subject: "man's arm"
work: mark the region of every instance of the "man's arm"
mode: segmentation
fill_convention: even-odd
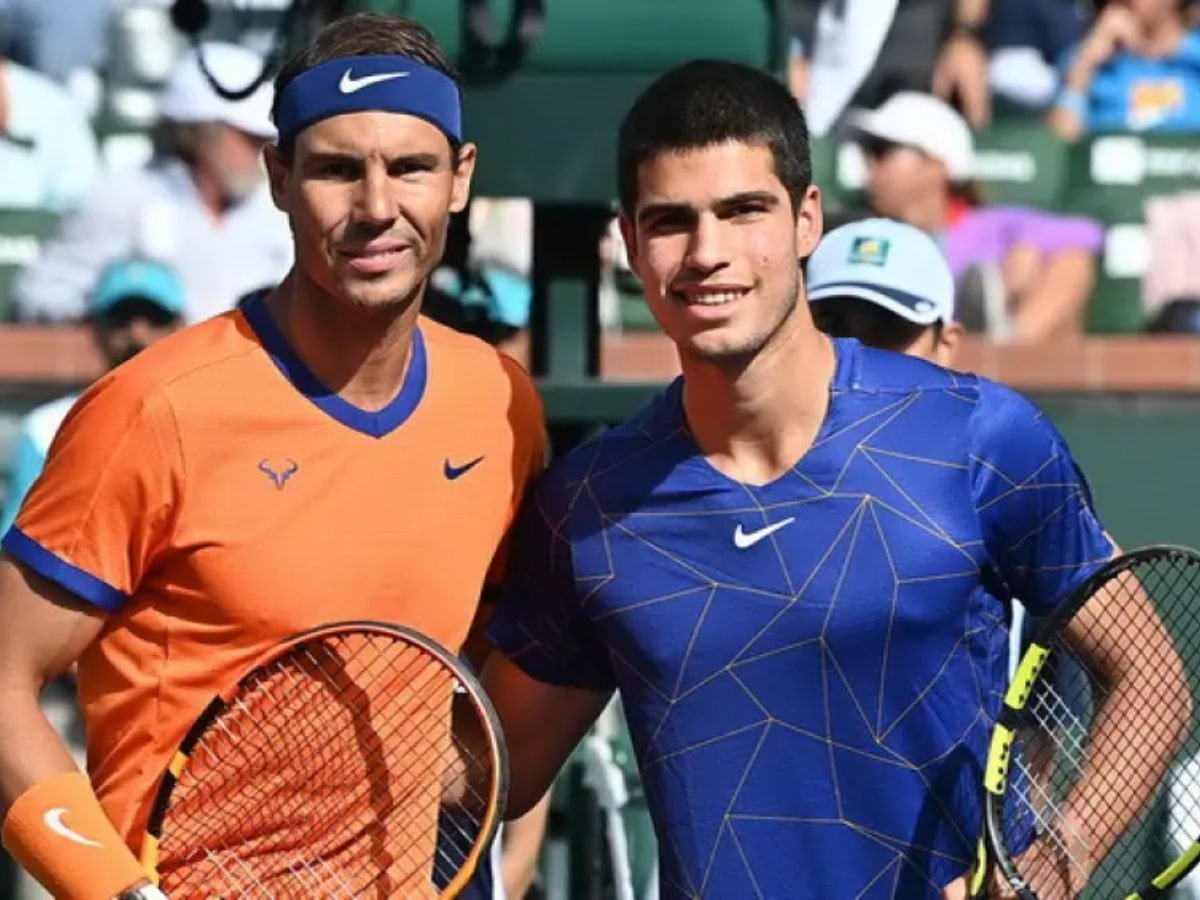
[[[1048,125],[1064,140],[1073,141],[1081,137],[1088,128],[1088,115],[1089,97],[1093,80],[1098,70],[1103,66],[1120,50],[1136,46],[1139,40],[1139,28],[1130,10],[1121,4],[1109,4],[1101,13],[1092,29],[1080,44],[1065,72],[1062,91],[1047,120]]]
[[[1191,717],[1191,699],[1182,663],[1167,631],[1144,589],[1124,579],[1118,587],[1109,587],[1082,607],[1067,628],[1067,638],[1105,687],[1107,697],[1097,711],[1082,777],[1067,797],[1064,808],[1064,836],[1083,835],[1072,855],[1093,871],[1152,800],[1185,736]],[[1110,781],[1114,772],[1122,773],[1120,790],[1114,790]]]
[[[507,824],[503,832],[501,869],[505,896],[510,900],[523,900],[536,878],[540,853],[546,830],[553,791],[547,791],[539,802],[528,813]]]
[[[956,0],[951,31],[941,49],[933,74],[931,89],[933,93],[947,100],[957,97],[963,108],[964,115],[973,127],[982,127],[991,120],[991,101],[987,65],[987,54],[978,35],[987,20],[988,0]]]
[[[105,617],[101,610],[81,605],[62,589],[6,558],[0,560],[0,622],[6,623],[0,630],[0,819],[6,814],[12,803],[32,785],[51,776],[78,770],[69,751],[40,709],[39,696],[45,685],[75,662],[102,629]]]
[[[510,820],[522,817],[546,794],[567,759],[606,706],[612,692],[553,685],[536,680],[499,652],[489,655],[483,674],[483,686],[492,700],[501,722],[509,752],[509,793],[506,818]]]
[[[46,683],[68,668],[98,636],[106,620],[101,610],[83,605],[64,590],[9,559],[0,557],[0,676],[0,817],[6,849],[55,896],[75,900],[107,900],[134,886],[148,883],[144,870],[106,818],[69,751],[40,708],[39,696]]]

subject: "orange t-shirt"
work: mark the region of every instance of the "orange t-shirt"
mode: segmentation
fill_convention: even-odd
[[[372,619],[408,625],[457,652],[466,638],[485,582],[498,577],[503,541],[528,482],[542,467],[546,447],[540,405],[533,383],[517,364],[483,343],[422,319],[402,392],[379,412],[362,411],[323,388],[290,349],[259,296],[235,311],[179,332],[98,381],[72,409],[51,447],[46,466],[3,545],[8,554],[111,615],[100,635],[79,660],[80,694],[87,726],[89,773],[105,812],[136,852],[158,781],[187,728],[209,700],[273,643],[304,628],[339,620]]]

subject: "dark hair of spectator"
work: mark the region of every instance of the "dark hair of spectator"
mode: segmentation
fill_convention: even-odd
[[[762,71],[731,62],[699,60],[682,65],[663,74],[640,95],[623,120],[618,137],[617,170],[619,198],[624,212],[632,217],[637,205],[638,169],[642,163],[664,152],[698,149],[729,142],[766,145],[772,155],[776,173],[791,198],[793,209],[797,209],[813,177],[806,120],[798,103],[781,83]]]
[[[813,301],[810,307],[814,322],[820,330],[835,338],[854,338],[867,346],[899,352],[905,350],[929,328],[940,330],[941,322],[928,326],[911,322],[870,301],[855,297],[832,297]]]
[[[285,87],[293,80],[306,71],[330,60],[345,57],[371,55],[400,55],[437,70],[459,84],[459,76],[431,32],[419,23],[403,17],[376,13],[360,12],[337,19],[321,29],[312,41],[289,59],[280,70],[274,81],[274,101],[271,113],[273,121],[277,124],[278,103]],[[292,152],[291,146],[280,146],[281,151],[287,156]],[[451,140],[452,151],[456,156],[460,145]]]

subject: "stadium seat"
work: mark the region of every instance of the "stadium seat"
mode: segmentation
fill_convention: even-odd
[[[0,321],[11,321],[12,285],[20,269],[37,259],[43,241],[53,233],[59,220],[58,214],[49,210],[33,209],[0,209]]]
[[[531,42],[521,68],[525,73],[590,74],[609,72],[657,72],[683,61],[699,57],[720,58],[762,67],[775,67],[779,58],[770,3],[741,0],[545,0],[545,31]],[[464,54],[463,3],[452,0],[359,0],[359,7],[408,16],[429,27],[453,58],[462,63]],[[511,0],[486,0],[500,40],[506,36],[515,3]]]
[[[521,53],[491,55],[464,41],[463,4],[444,0],[359,0],[358,7],[410,16],[429,27],[467,77],[464,116],[467,134],[482,145],[474,188],[478,196],[522,196],[544,203],[609,203],[615,194],[614,158],[615,128],[631,101],[653,75],[687,59],[711,56],[774,69],[779,56],[769,4],[730,0],[546,0],[545,30]],[[488,0],[497,28],[506,35],[515,0]]]
[[[1066,179],[1067,150],[1060,140],[1043,126],[1035,123],[1007,123],[976,134],[975,178],[982,190],[984,202],[991,204],[1018,204],[1053,210],[1060,202]],[[865,162],[855,145],[846,142],[824,146],[828,142],[818,142],[814,147],[814,176],[820,185],[822,176],[828,180],[822,186],[827,195],[839,199],[861,189],[866,179]]]
[[[992,204],[1018,204],[1053,210],[1058,206],[1065,186],[1068,153],[1065,144],[1040,123],[1009,123],[996,125],[976,136],[976,179],[982,188],[985,202]]]
[[[1194,190],[1200,175],[1200,149],[1193,136],[1102,134],[1074,145],[1068,151],[1067,181],[1063,201],[1064,208],[1095,217],[1104,224],[1106,232],[1101,274],[1092,308],[1090,329],[1101,333],[1142,331],[1144,317],[1141,305],[1141,283],[1149,256],[1145,220],[1145,203],[1151,197]]]

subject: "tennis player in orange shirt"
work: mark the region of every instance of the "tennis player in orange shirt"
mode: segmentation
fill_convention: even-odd
[[[346,618],[405,623],[457,652],[467,639],[484,585],[500,577],[505,536],[528,481],[544,463],[544,432],[535,388],[516,364],[480,342],[437,326],[418,315],[427,280],[442,256],[448,217],[466,203],[477,150],[463,140],[458,86],[440,48],[423,28],[403,19],[363,14],[335,21],[283,68],[276,81],[277,142],[265,151],[275,202],[291,219],[297,263],[280,286],[162,342],[98,381],[69,413],[12,530],[3,539],[0,586],[0,803],[5,848],[57,897],[80,900],[160,896],[133,855],[159,777],[183,734],[210,697],[272,643],[305,627]],[[36,702],[44,683],[76,661],[88,733],[89,777],[80,773]]]

